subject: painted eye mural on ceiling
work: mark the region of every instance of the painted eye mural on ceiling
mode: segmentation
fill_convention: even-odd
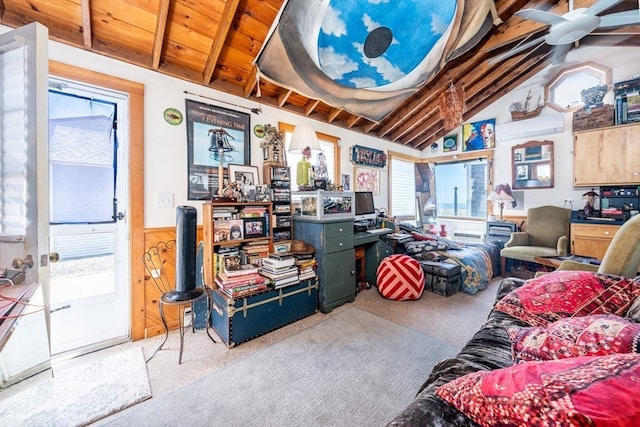
[[[472,47],[488,32],[495,18],[495,6],[491,0],[412,0],[399,2],[395,0],[289,0],[283,10],[277,25],[256,61],[261,77],[311,98],[318,99],[331,106],[344,109],[373,121],[378,121],[395,109],[405,98],[429,82],[446,62],[462,54]]]

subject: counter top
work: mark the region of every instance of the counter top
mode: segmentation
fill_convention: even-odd
[[[623,225],[625,221],[619,220],[596,219],[586,219],[572,218],[570,222],[573,223],[587,224],[608,225]]]

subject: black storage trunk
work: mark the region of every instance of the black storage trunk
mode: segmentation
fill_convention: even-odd
[[[240,343],[247,341],[313,314],[318,310],[318,284],[315,278],[275,290],[266,291],[237,299],[233,299],[220,290],[216,289],[211,291],[212,300],[211,319],[211,325],[226,345],[231,348]]]
[[[420,263],[425,274],[425,289],[438,294],[446,296],[452,295],[459,291],[462,282],[461,275],[461,267],[457,264],[442,262],[421,261]]]

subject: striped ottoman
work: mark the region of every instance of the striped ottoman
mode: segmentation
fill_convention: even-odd
[[[377,285],[379,293],[385,298],[399,301],[406,300],[414,300],[418,299],[422,296],[424,289],[424,273],[418,261],[406,255],[400,254],[396,254],[385,258],[378,267],[377,272]]]

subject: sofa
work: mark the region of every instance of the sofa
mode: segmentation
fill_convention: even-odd
[[[490,425],[594,425],[586,413],[596,420],[595,425],[640,425],[640,385],[632,381],[612,384],[613,389],[601,388],[613,380],[609,377],[618,365],[611,363],[612,369],[600,369],[607,378],[593,384],[585,384],[584,389],[589,398],[615,415],[607,414],[601,419],[589,412],[593,408],[582,411],[581,403],[572,411],[564,409],[563,405],[571,406],[573,396],[566,385],[557,386],[558,382],[544,383],[530,393],[540,393],[543,401],[548,397],[552,401],[535,410],[528,401],[519,406],[513,403],[516,399],[506,394],[497,401],[491,399],[504,392],[497,387],[503,380],[492,380],[491,376],[522,368],[536,369],[551,368],[559,364],[598,361],[606,362],[610,358],[623,359],[628,372],[635,378],[640,374],[640,322],[640,283],[634,279],[596,272],[578,271],[558,271],[530,280],[504,278],[499,286],[493,308],[484,324],[456,356],[437,363],[411,403],[390,422],[388,426],[467,426]],[[600,348],[591,349],[587,343],[588,353],[597,355],[567,354],[559,360],[547,360],[537,353],[540,347],[528,352],[514,346],[518,336],[526,338],[519,343],[531,341],[531,333],[561,322],[585,321],[593,317],[628,323],[633,330],[627,337],[632,342],[625,347],[631,354],[621,354],[620,343],[608,349],[613,356],[598,356]],[[579,300],[575,305],[582,311],[572,313],[564,304],[571,294]],[[487,388],[497,388],[489,400],[475,399],[475,395],[483,395]],[[542,304],[525,307],[527,290],[534,300],[541,300]],[[602,288],[596,297],[584,296],[600,284]],[[504,408],[494,409],[503,403],[515,413],[501,413]],[[553,310],[535,312],[540,305],[553,306]],[[522,378],[519,373],[509,381],[516,383]],[[603,396],[609,396],[620,404],[611,404]],[[612,421],[604,418],[616,418],[618,413],[621,418]],[[560,404],[552,398],[559,396]],[[552,289],[546,295],[544,289]]]

